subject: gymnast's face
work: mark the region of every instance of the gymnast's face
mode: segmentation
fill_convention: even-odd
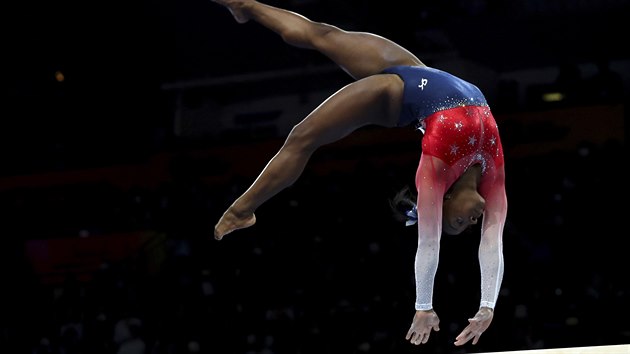
[[[477,224],[485,209],[485,199],[476,191],[465,191],[454,194],[447,194],[443,203],[443,231],[449,235],[458,235],[471,226]]]

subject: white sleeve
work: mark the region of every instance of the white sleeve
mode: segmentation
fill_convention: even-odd
[[[482,195],[486,200],[486,208],[484,213],[481,233],[481,237],[478,254],[480,267],[481,279],[481,298],[480,307],[485,307],[494,308],[499,294],[504,272],[503,244],[502,240],[507,211],[507,200],[505,190],[505,179],[503,165],[496,172],[485,177],[481,184],[480,191]]]
[[[415,310],[432,310],[432,302],[434,279],[438,268],[442,222],[442,211],[443,197],[446,190],[445,183],[447,179],[442,173],[448,169],[444,163],[437,158],[422,154],[416,177],[416,186],[418,190],[417,208],[418,212],[418,241],[415,259],[416,300]]]

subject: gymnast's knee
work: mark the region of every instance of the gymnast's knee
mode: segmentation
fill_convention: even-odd
[[[309,27],[288,27],[281,32],[281,37],[286,43],[297,47],[310,48],[316,48],[318,44],[327,36],[332,33],[341,31],[339,29],[329,24],[311,21],[309,20]]]
[[[321,144],[318,141],[317,137],[307,128],[300,124],[296,124],[292,129],[285,141],[283,149],[304,154],[309,154],[316,150]]]

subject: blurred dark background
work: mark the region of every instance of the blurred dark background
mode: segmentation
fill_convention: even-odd
[[[465,353],[630,343],[627,231],[625,136],[629,102],[628,1],[529,0],[365,1],[292,0],[268,2],[350,30],[369,31],[391,38],[416,53],[426,64],[453,72],[477,84],[485,92],[502,131],[506,158],[509,210],[504,236],[505,276],[493,323],[477,346],[454,347],[451,342],[475,312],[479,303],[478,230],[458,237],[444,237],[434,297],[442,328],[421,348],[403,340],[414,313],[413,260],[417,238],[414,227],[408,228],[393,219],[387,201],[403,186],[412,184],[420,152],[420,133],[410,129],[366,128],[317,152],[299,181],[257,210],[258,223],[219,242],[211,238],[213,226],[227,206],[248,187],[297,121],[351,79],[318,53],[288,47],[277,36],[252,23],[237,25],[225,9],[209,1],[80,2],[64,1],[10,1],[4,5],[4,99],[0,133],[1,266],[0,351],[10,353]]]

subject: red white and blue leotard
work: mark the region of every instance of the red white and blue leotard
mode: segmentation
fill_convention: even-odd
[[[415,66],[397,66],[386,69],[382,73],[397,74],[404,82],[404,92],[399,127],[414,123],[419,125],[424,133],[422,140],[422,152],[416,176],[418,225],[418,247],[415,260],[416,288],[416,310],[432,310],[433,284],[439,260],[439,251],[442,228],[442,214],[443,198],[449,187],[472,165],[481,164],[482,174],[479,191],[486,201],[486,207],[484,212],[479,250],[479,259],[481,274],[481,298],[480,307],[495,307],[503,276],[502,235],[507,212],[503,151],[497,125],[484,96],[476,86],[451,74],[434,68]]]

